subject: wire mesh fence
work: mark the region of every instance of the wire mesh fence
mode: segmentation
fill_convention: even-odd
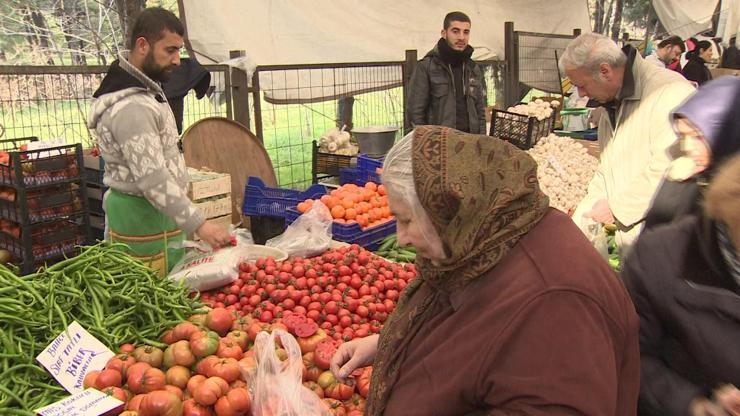
[[[552,93],[561,93],[561,80],[558,72],[557,61],[574,36],[568,35],[544,34],[525,32],[516,32],[518,39],[518,66],[519,82],[529,87]]]
[[[272,160],[280,186],[302,189],[310,185],[312,177],[312,145],[322,134],[335,127],[340,128],[346,124],[347,128],[378,125],[398,127],[402,131],[404,113],[403,104],[402,63],[338,64],[259,67],[259,77],[261,96],[261,111],[254,116],[261,118],[261,132],[265,147]]]
[[[310,185],[312,178],[312,143],[332,127],[398,126],[400,138],[404,119],[403,62],[266,66],[259,68],[259,109],[255,110],[254,96],[249,100],[250,130],[260,135],[271,158],[280,187],[303,189]],[[4,128],[4,139],[35,136],[41,139],[63,138],[69,143],[92,144],[91,134],[86,126],[92,95],[107,71],[106,66],[0,66],[0,136]],[[204,118],[213,116],[232,117],[230,68],[222,65],[208,65],[212,78],[212,86],[207,98],[198,101],[193,91],[184,100],[183,129]],[[495,105],[503,92],[504,61],[481,61],[486,81],[489,105]]]
[[[87,127],[87,119],[93,93],[98,87],[108,68],[104,66],[0,66],[0,131],[4,131],[3,139],[35,136],[41,139],[63,139],[68,143],[92,144],[91,134]],[[212,116],[226,116],[228,111],[225,100],[206,99],[198,100],[192,91],[185,97],[183,124],[184,128],[202,118]],[[215,66],[209,69],[215,86],[212,97],[222,97],[227,86],[227,69],[223,66]]]

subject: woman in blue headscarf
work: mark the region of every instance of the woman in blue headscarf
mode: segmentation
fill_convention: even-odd
[[[721,163],[740,151],[740,77],[722,77],[704,85],[683,104],[674,111],[674,128],[679,139],[676,143],[680,146],[681,156],[674,160],[662,185],[657,192],[650,210],[646,215],[645,230],[660,224],[672,222],[688,214],[699,213],[704,189]]]

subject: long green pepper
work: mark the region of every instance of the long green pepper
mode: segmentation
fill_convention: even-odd
[[[0,344],[4,348],[0,357],[0,414],[34,415],[33,410],[48,405],[68,395],[40,365],[35,358],[57,335],[66,329],[69,323],[76,321],[115,352],[122,343],[161,345],[157,340],[164,329],[182,321],[184,317],[200,312],[202,307],[197,297],[191,298],[188,289],[168,279],[159,278],[157,273],[125,253],[125,245],[102,243],[94,246],[83,247],[80,255],[63,261],[33,274],[20,277],[0,264]]]

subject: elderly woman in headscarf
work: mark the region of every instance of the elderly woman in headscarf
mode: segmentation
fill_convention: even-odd
[[[332,370],[340,380],[362,365],[374,365],[366,412],[370,415],[450,415],[473,414],[502,415],[633,415],[636,410],[639,373],[638,328],[636,313],[623,285],[568,216],[548,207],[548,199],[538,187],[535,162],[526,153],[499,139],[467,134],[444,127],[420,126],[396,144],[386,157],[382,177],[397,224],[399,243],[416,246],[418,276],[407,288],[380,335],[342,344],[332,361]]]
[[[718,168],[708,187],[701,212],[655,228],[642,234],[625,262],[622,277],[633,298],[640,320],[641,375],[639,415],[644,416],[715,416],[740,415],[740,333],[740,155],[736,155]]]
[[[700,206],[706,186],[720,164],[740,151],[740,77],[724,77],[710,82],[703,86],[683,104],[673,112],[673,119],[674,128],[679,139],[677,143],[680,147],[681,156],[673,161],[663,183],[656,194],[652,206],[646,215],[645,230],[660,224],[674,221],[686,215],[700,213]]]

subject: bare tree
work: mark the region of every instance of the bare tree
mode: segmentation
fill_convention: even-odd
[[[624,7],[624,0],[616,0],[613,24],[611,30],[611,37],[615,42],[619,40],[622,19],[622,15]]]
[[[602,24],[605,12],[605,0],[596,0],[596,7],[594,19],[594,32],[599,33],[603,33],[603,28]]]
[[[131,28],[132,27],[136,17],[140,11],[144,9],[146,5],[146,0],[116,0],[116,4],[121,24],[124,39],[127,41],[129,37]]]

